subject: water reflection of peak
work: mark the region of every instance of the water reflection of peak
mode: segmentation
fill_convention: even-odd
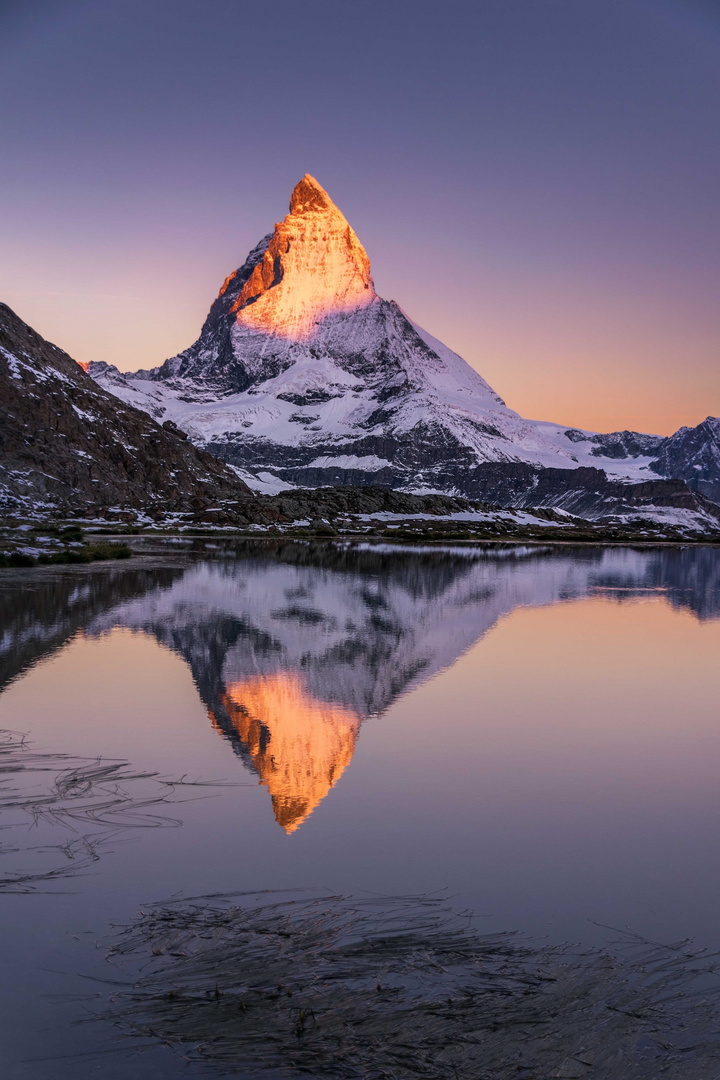
[[[330,702],[317,701],[308,693],[301,674],[290,672],[255,677],[243,682],[231,683],[220,697],[225,719],[224,723],[211,714],[213,721],[224,734],[237,737],[255,769],[270,792],[276,821],[290,834],[306,819],[334,785],[351,760],[361,719],[349,710]]]
[[[95,625],[99,629],[117,624],[149,632],[185,658],[216,727],[269,788],[278,821],[289,831],[306,818],[350,762],[359,725],[366,717],[384,712],[397,697],[451,664],[501,617],[521,605],[541,605],[613,590],[660,590],[675,604],[688,606],[703,618],[720,614],[719,553],[710,549],[501,549],[497,556],[488,553],[388,550],[281,543],[274,550],[262,545],[247,546],[231,560],[197,562],[170,588],[124,604]]]

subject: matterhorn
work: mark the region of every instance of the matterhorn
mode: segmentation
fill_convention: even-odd
[[[368,255],[348,221],[314,177],[306,174],[292,192],[289,214],[250,253],[244,264],[225,279],[198,338],[190,348],[153,369],[127,374],[101,362],[89,365],[89,373],[106,389],[161,421],[172,421],[198,445],[229,464],[256,490],[274,492],[289,488],[340,485],[382,485],[413,492],[444,492],[513,505],[530,505],[539,487],[548,505],[564,506],[590,516],[603,484],[652,482],[662,476],[680,479],[711,499],[720,500],[720,422],[711,418],[695,429],[683,429],[671,438],[627,432],[600,435],[557,424],[525,420],[512,411],[472,367],[410,319],[395,302],[383,299],[375,292]]]

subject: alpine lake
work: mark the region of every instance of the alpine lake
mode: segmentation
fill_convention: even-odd
[[[406,544],[284,540],[136,540],[133,558],[121,563],[0,570],[0,850],[2,1075],[9,1080],[168,1080],[209,1076],[266,1077],[631,1078],[720,1076],[714,953],[720,948],[720,549],[711,545]]]

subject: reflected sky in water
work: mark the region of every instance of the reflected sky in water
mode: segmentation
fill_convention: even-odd
[[[48,989],[38,974],[50,950],[60,971],[92,965],[81,944],[148,901],[179,893],[304,886],[347,892],[403,893],[444,889],[486,917],[488,928],[520,929],[556,940],[598,941],[607,933],[590,919],[673,940],[690,934],[710,945],[720,945],[720,716],[720,551],[711,548],[647,549],[502,548],[490,552],[384,549],[279,542],[111,568],[74,568],[1,575],[0,598],[2,625],[0,727],[27,731],[43,749],[126,758],[137,768],[233,783],[180,804],[181,829],[150,831],[102,858],[88,876],[73,883],[73,897],[4,897],[20,979],[3,1005],[10,1028],[23,1002],[46,989],[65,994],[63,979]],[[67,1003],[43,1021],[52,1047],[78,1038],[64,1032],[74,1007]],[[16,1074],[46,1080],[43,1070]]]

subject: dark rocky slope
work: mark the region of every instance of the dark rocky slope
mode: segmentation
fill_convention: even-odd
[[[145,513],[152,518],[178,512],[200,512],[212,506],[232,505],[249,490],[226,465],[196,447],[172,424],[159,425],[145,413],[123,403],[102,389],[70,356],[38,335],[8,307],[0,303],[0,507],[6,512],[105,513],[112,508]]]

